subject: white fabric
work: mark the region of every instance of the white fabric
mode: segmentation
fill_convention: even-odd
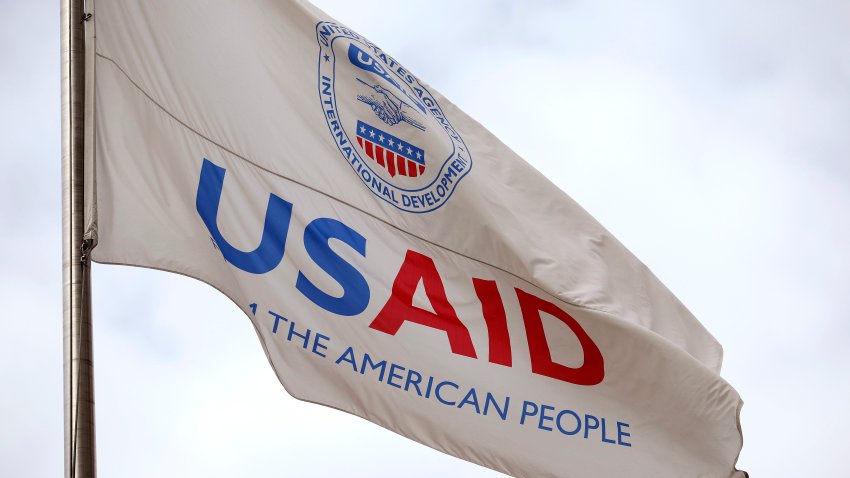
[[[97,193],[92,222],[98,233],[95,261],[157,268],[198,278],[226,294],[247,313],[280,380],[293,396],[350,412],[436,449],[515,476],[744,476],[733,468],[742,443],[738,420],[741,398],[719,375],[722,347],[650,271],[573,201],[478,124],[432,89],[423,95],[434,99],[439,112],[418,110],[417,79],[399,73],[393,59],[381,64],[393,80],[357,67],[345,54],[350,45],[369,46],[354,33],[339,29],[323,37],[322,27],[335,20],[309,4],[296,2],[169,0],[98,0],[96,7],[95,105],[94,130]],[[554,304],[575,320],[600,350],[605,376],[598,384],[569,383],[534,371],[517,289]],[[394,335],[369,327],[385,305],[408,250],[433,260],[449,301],[472,341],[476,357],[453,352],[447,332],[407,320]],[[232,247],[247,252],[257,248],[271,194],[292,205],[282,262],[268,272],[250,273],[224,260],[195,204],[205,158],[226,171],[216,225]],[[350,316],[327,310],[296,287],[300,275],[330,296],[342,297],[346,286],[335,279],[350,273],[318,264],[306,250],[304,230],[316,218],[333,218],[365,238],[365,255],[341,240],[330,239],[330,250],[364,277],[369,289],[365,308]],[[432,180],[451,167],[451,150],[468,162],[448,186],[452,192],[436,209],[411,211],[373,192],[340,148],[328,117],[321,77],[327,73],[334,80],[334,108],[361,162],[399,194]],[[356,119],[425,151],[425,172],[418,178],[392,176],[355,143]],[[488,361],[490,334],[472,278],[495,281],[507,316],[511,366]],[[544,313],[543,323],[552,361],[577,370],[587,359],[576,333],[564,322]],[[540,421],[541,411],[552,416],[570,409],[582,423],[575,435],[558,430],[556,419]],[[413,306],[432,312],[439,308],[419,284]],[[384,377],[376,370],[360,371],[363,354],[387,363]],[[424,393],[429,376],[444,385],[442,399]],[[510,396],[505,419],[484,402],[488,393],[500,405]],[[289,330],[312,333],[305,350],[296,335],[287,340]],[[443,114],[460,139],[454,141],[438,121]],[[396,111],[391,106],[375,84],[394,92]],[[421,393],[409,382],[411,369],[422,376]],[[576,422],[565,411],[560,425],[571,432]],[[358,370],[342,357],[350,346]],[[381,59],[375,50],[367,49],[364,58]],[[467,394],[475,388],[479,410]],[[391,363],[402,377],[390,379]],[[597,420],[608,428],[587,430]],[[321,41],[337,36],[330,48]]]

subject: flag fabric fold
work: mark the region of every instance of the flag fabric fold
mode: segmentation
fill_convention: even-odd
[[[722,347],[653,274],[585,211],[487,131],[378,46],[306,2],[239,2],[98,0],[93,19],[97,36],[91,40],[93,173],[98,193],[91,198],[89,223],[98,243],[91,256],[98,262],[142,266],[184,274],[206,282],[231,298],[250,317],[277,377],[292,396],[350,412],[433,448],[515,476],[744,476],[734,466],[742,444],[738,416],[742,399],[720,376]]]

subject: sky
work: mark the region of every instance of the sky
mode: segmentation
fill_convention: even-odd
[[[657,275],[725,347],[723,375],[746,402],[741,416],[744,443],[738,466],[757,477],[841,476],[848,468],[846,429],[850,428],[850,76],[850,3],[830,0],[672,1],[458,1],[399,2],[320,0],[318,6],[375,42],[482,124],[586,208]],[[230,300],[197,281],[171,274],[124,267],[93,266],[98,465],[101,476],[266,477],[284,476],[351,477],[504,476],[419,445],[354,416],[291,399],[279,384],[248,321]],[[0,0],[0,304],[0,476],[57,477],[63,468],[59,12],[58,1]]]

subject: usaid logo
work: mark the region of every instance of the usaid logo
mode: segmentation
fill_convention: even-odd
[[[319,46],[318,73],[318,88],[323,112],[333,139],[344,159],[372,193],[401,210],[417,213],[429,212],[439,208],[449,199],[460,180],[472,169],[472,159],[462,138],[452,126],[431,94],[418,79],[369,41],[345,27],[329,22],[321,22],[316,27]]]

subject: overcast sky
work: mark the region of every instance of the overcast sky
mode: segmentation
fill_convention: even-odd
[[[395,2],[323,0],[318,5],[382,47],[489,129],[587,209],[648,266],[725,346],[724,376],[742,395],[744,446],[738,466],[756,477],[841,476],[850,468],[846,435],[850,422],[850,100],[850,3],[824,0],[792,1],[443,1]],[[355,476],[359,477],[502,476],[427,448],[351,415],[295,401],[279,386],[248,319],[225,297],[197,281],[165,273],[97,264],[94,268],[95,344],[99,473],[103,477]],[[0,304],[0,477],[59,477],[63,464],[61,285],[59,1],[0,0]]]

